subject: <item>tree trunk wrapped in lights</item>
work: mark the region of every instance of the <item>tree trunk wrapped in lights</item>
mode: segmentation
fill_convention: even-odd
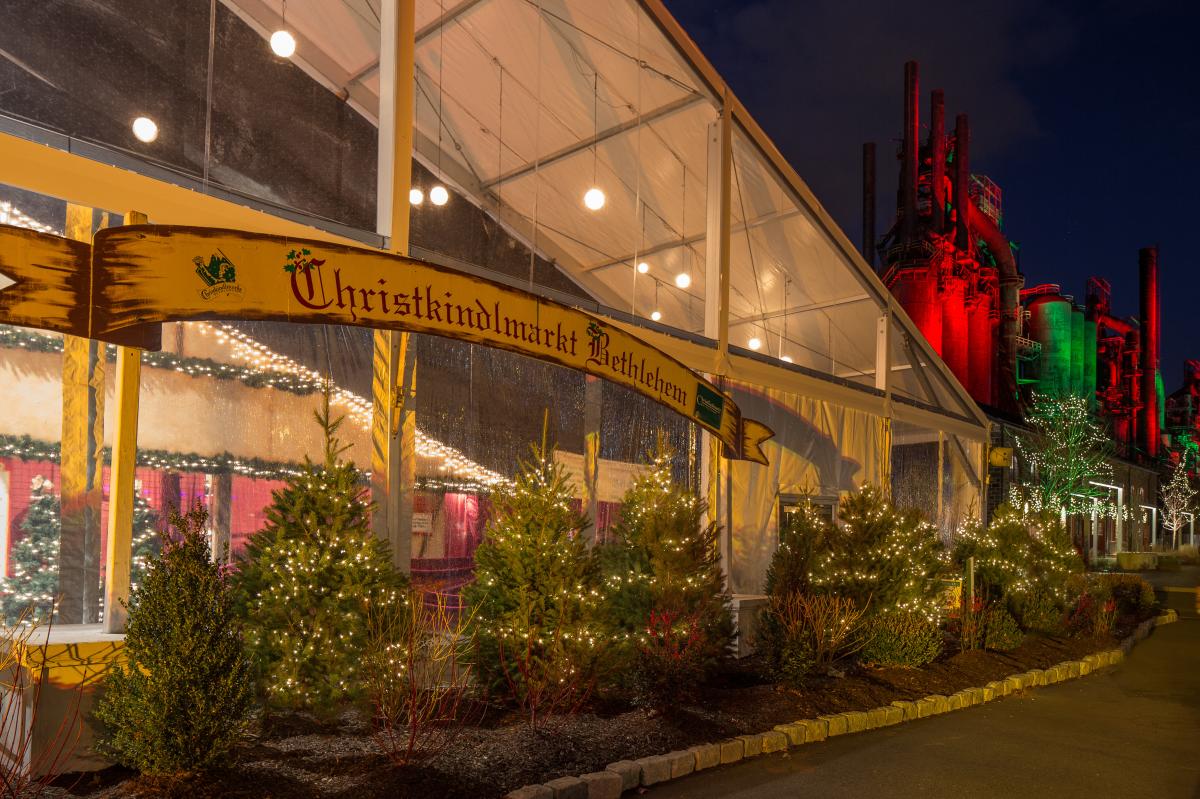
[[[336,434],[343,420],[331,418],[328,392],[322,409],[315,414],[324,434],[324,461],[318,465],[307,460],[300,474],[274,492],[265,528],[251,536],[240,559],[235,579],[239,607],[245,621],[245,638],[261,689],[269,704],[279,707],[331,711],[342,701],[356,697],[361,691],[361,662],[366,641],[366,607],[402,601],[408,580],[394,569],[388,544],[372,534],[369,525],[371,507],[360,472],[342,457],[349,447],[341,445]]]
[[[1021,487],[1020,500],[1031,512],[1091,511],[1094,498],[1107,498],[1108,489],[1095,484],[1111,482],[1112,468],[1109,462],[1112,447],[1110,439],[1103,427],[1090,410],[1086,399],[1074,396],[1058,397],[1036,394],[1025,419],[1031,433],[1017,437],[1018,448],[1033,473],[1032,481]]]
[[[1191,511],[1196,492],[1192,489],[1185,464],[1181,462],[1174,470],[1171,479],[1161,490],[1163,518],[1163,528],[1172,532],[1172,547],[1179,548],[1179,530],[1186,524],[1188,515]]]

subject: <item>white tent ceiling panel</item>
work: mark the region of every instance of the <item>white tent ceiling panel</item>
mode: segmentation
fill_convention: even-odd
[[[501,206],[504,218],[526,220],[522,237],[555,257],[562,270],[601,297],[645,317],[660,309],[663,323],[696,333],[703,330],[709,129],[719,109],[707,86],[720,81],[699,55],[667,38],[670,22],[657,20],[636,0],[417,0],[417,127],[424,141],[423,160],[488,210]],[[731,184],[730,341],[744,347],[752,335],[763,343],[761,352],[874,386],[876,327],[883,292],[801,184],[770,161],[777,156],[743,111],[735,119]],[[301,64],[334,88],[353,84],[352,99],[369,114],[379,91],[379,32],[382,0],[290,0],[287,20],[319,54]],[[937,361],[924,354],[914,361],[905,342],[912,325],[902,321],[892,330],[892,385],[898,393],[960,413],[977,414]],[[263,0],[222,0],[270,31],[279,18]],[[595,182],[608,196],[601,212],[587,211],[581,197]],[[686,292],[673,284],[680,271],[692,277]],[[633,265],[644,258],[650,274],[637,275]]]

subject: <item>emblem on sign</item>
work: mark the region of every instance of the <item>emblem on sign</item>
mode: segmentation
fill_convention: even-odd
[[[201,297],[207,300],[220,294],[232,294],[239,295],[243,294],[243,289],[237,282],[236,267],[219,249],[216,254],[211,254],[206,265],[202,257],[198,256],[193,257],[196,273],[206,287],[200,290]]]

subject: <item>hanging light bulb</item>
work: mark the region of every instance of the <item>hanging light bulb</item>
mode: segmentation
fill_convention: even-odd
[[[681,289],[687,289],[691,284],[691,278],[689,274],[685,272],[681,272],[676,276],[674,281],[676,286]]]
[[[273,52],[278,56],[282,58],[289,58],[296,52],[296,41],[293,35],[287,30],[282,29],[273,32],[270,38],[270,45]]]
[[[752,350],[756,351],[760,349],[762,345],[762,343],[760,339],[756,337],[751,337],[748,342],[748,347]]]
[[[648,263],[644,261],[638,263],[636,268],[639,274],[645,274],[649,272],[650,267]]]
[[[286,21],[286,0],[281,1],[281,28],[272,33],[269,41],[272,51],[281,58],[290,58],[296,51],[296,41],[293,35],[287,30]]]
[[[145,116],[141,116],[132,121],[132,130],[136,138],[140,141],[147,143],[153,142],[157,139],[159,130],[157,124],[151,119]]]
[[[429,193],[429,198],[434,205],[443,206],[448,202],[449,196],[447,189],[440,184],[433,187]]]
[[[787,363],[793,363],[793,359],[788,355],[784,355],[782,356],[781,356],[780,360]]]
[[[409,195],[410,205],[419,206],[424,202],[424,192],[419,188],[414,187],[410,189]]]
[[[655,309],[650,315],[651,320],[657,322],[661,320],[662,316],[661,312]]]
[[[595,211],[599,211],[604,207],[606,200],[606,196],[602,189],[594,186],[588,189],[583,198],[584,205],[590,210]]]

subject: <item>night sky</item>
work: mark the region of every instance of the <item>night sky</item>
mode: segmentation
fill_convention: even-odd
[[[1200,279],[1194,252],[1200,197],[1200,90],[1198,86],[1200,5],[1186,2],[1040,2],[1036,0],[897,2],[890,0],[763,0],[666,0],[668,6],[854,242],[861,238],[861,143],[874,140],[879,145],[878,230],[884,233],[893,219],[898,163],[893,157],[902,126],[903,62],[920,61],[922,127],[927,128],[930,90],[945,89],[949,129],[957,112],[971,116],[971,171],[989,175],[1003,190],[1005,233],[1020,245],[1020,263],[1028,286],[1051,281],[1082,300],[1088,275],[1102,276],[1113,283],[1115,314],[1137,315],[1138,247],[1159,244],[1163,342],[1160,366],[1168,393],[1180,385],[1183,358],[1199,357]]]

